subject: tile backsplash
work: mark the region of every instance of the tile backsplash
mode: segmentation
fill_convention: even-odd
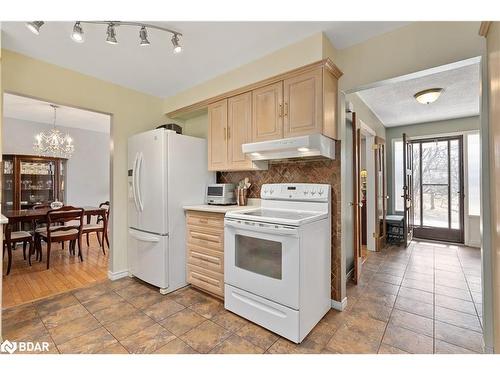
[[[341,207],[340,200],[340,180],[341,176],[340,161],[340,141],[336,141],[336,160],[314,160],[310,161],[300,160],[274,162],[270,163],[268,170],[262,171],[222,172],[217,172],[217,182],[222,183],[237,183],[247,176],[252,184],[249,191],[249,198],[260,198],[260,190],[262,185],[268,183],[319,183],[330,184],[332,189],[332,272],[331,297],[337,301],[341,301],[344,296],[341,296],[340,275],[341,270],[340,265],[341,256],[340,251],[340,240],[341,218],[340,211]]]

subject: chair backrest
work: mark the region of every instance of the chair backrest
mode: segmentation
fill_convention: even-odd
[[[71,206],[64,206],[58,209],[49,210],[46,215],[47,237],[50,238],[50,235],[56,232],[61,232],[68,231],[74,229],[78,230],[78,236],[80,236],[83,228],[84,209]],[[72,222],[74,223],[64,225],[54,226],[51,224],[57,223],[58,224],[67,223]]]
[[[105,212],[106,218],[107,221],[109,219],[110,209],[110,202],[108,201],[104,202],[99,204],[99,208],[106,208],[106,214]],[[103,220],[102,216],[100,215],[97,220],[97,224],[98,223]]]

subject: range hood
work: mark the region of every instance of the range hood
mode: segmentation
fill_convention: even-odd
[[[335,159],[335,141],[321,134],[312,134],[314,135],[301,136],[297,137],[243,144],[242,149],[243,153],[247,155],[252,160],[270,160],[295,158],[322,157],[331,159]]]

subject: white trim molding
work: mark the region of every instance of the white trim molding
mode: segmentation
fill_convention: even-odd
[[[346,308],[347,304],[347,297],[346,297],[340,302],[332,299],[331,302],[331,307],[336,310],[341,311],[342,311]]]
[[[111,270],[108,270],[108,277],[109,279],[114,281],[127,276],[129,275],[129,271],[128,270],[124,270],[116,272],[112,272]]]

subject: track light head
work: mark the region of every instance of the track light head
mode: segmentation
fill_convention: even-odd
[[[76,22],[73,28],[73,32],[72,32],[71,36],[74,41],[78,43],[83,43],[84,41],[84,33],[82,28],[80,22]]]
[[[40,29],[44,24],[44,22],[42,21],[33,21],[31,22],[26,22],[26,27],[32,32],[37,35],[39,35],[40,31]]]
[[[106,42],[110,44],[117,44],[118,42],[116,38],[116,36],[115,27],[113,23],[109,23],[107,29],[107,35]]]
[[[147,30],[145,26],[142,26],[139,33],[140,41],[140,46],[149,46],[150,44],[149,40],[147,39],[148,37]]]
[[[179,43],[179,38],[178,34],[174,34],[171,40],[174,48],[173,49],[173,53],[175,54],[179,54],[181,51],[182,53],[182,47]]]

